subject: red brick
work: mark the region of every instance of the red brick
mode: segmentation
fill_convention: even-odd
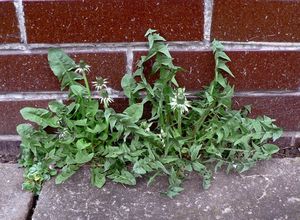
[[[0,92],[10,92],[33,91],[51,91],[60,90],[60,85],[57,79],[54,75],[49,67],[46,54],[20,54],[18,55],[0,55],[0,72],[4,74],[0,74]],[[109,86],[115,89],[121,89],[120,80],[125,72],[126,62],[126,57],[124,52],[103,52],[99,53],[82,53],[70,54],[77,62],[82,59],[88,63],[91,67],[91,72],[88,77],[90,81],[94,81],[96,76],[102,76],[109,79]]]
[[[284,51],[233,51],[227,53],[233,62],[228,63],[228,64],[236,78],[228,77],[230,83],[235,86],[236,91],[263,90],[298,90],[300,83],[300,52]],[[174,58],[174,64],[181,66],[186,70],[186,72],[178,73],[177,78],[180,84],[184,86],[189,90],[200,90],[212,80],[214,76],[214,60],[212,52],[171,52],[171,54]],[[145,52],[136,52],[134,55],[134,65],[141,55],[145,55]],[[154,62],[150,61],[147,66],[148,71],[150,66]]]
[[[300,97],[294,96],[277,96],[273,97],[269,96],[251,97],[235,97],[234,105],[236,109],[237,108],[247,105],[252,105],[252,110],[251,117],[256,117],[260,115],[266,115],[276,120],[275,124],[281,127],[287,131],[300,131]]]
[[[115,97],[114,102],[111,103],[110,106],[112,108],[117,112],[121,113],[122,112],[129,106],[129,103],[127,98],[116,98]]]
[[[299,42],[300,38],[300,28],[299,30],[300,22],[300,1],[268,1],[246,0],[224,0],[222,1],[214,1],[212,24],[212,37],[220,40],[235,41],[271,41],[278,42],[282,41]]]
[[[0,134],[3,135],[7,135],[16,134],[16,126],[19,124],[24,123],[28,123],[30,122],[24,120],[20,114],[20,110],[25,107],[40,107],[44,108],[47,107],[48,101],[18,101],[17,102],[9,101],[0,102],[0,112],[2,112],[0,119],[1,123],[0,124]]]
[[[17,157],[20,152],[20,147],[19,149],[20,143],[20,141],[3,140],[1,140],[0,143],[0,162],[1,160],[1,155],[3,155],[8,156],[6,155]]]
[[[67,1],[32,1],[24,0],[25,21],[28,40],[31,43],[62,43],[85,42],[116,42],[145,41],[144,35],[148,28],[156,29],[170,41],[187,41],[202,40],[203,36],[203,0],[165,0],[151,1],[131,0],[109,1],[105,0]]]
[[[0,29],[0,43],[16,43],[20,41],[20,36],[18,26],[18,21],[16,15],[16,10],[13,4],[13,1],[0,1],[0,24],[1,22]]]

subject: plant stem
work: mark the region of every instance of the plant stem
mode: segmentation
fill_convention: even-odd
[[[182,135],[182,119],[181,112],[177,110],[178,114],[178,126],[179,134]]]
[[[83,76],[85,84],[86,89],[87,89],[89,100],[91,100],[91,93],[87,78],[86,73],[83,73]]]

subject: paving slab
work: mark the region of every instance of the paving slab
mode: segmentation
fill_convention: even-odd
[[[33,216],[34,220],[87,219],[115,220],[131,219],[149,219],[153,220],[168,219],[198,219],[204,220],[215,219],[241,220],[246,219],[290,219],[295,220],[300,218],[300,158],[273,159],[269,161],[260,162],[257,166],[241,175],[234,173],[228,175],[223,172],[216,173],[211,188],[207,190],[201,189],[201,179],[194,173],[188,176],[188,180],[184,183],[185,191],[174,199],[168,198],[159,193],[165,190],[168,184],[165,177],[160,178],[150,187],[146,186],[147,179],[139,179],[136,187],[130,187],[108,182],[103,189],[98,189],[90,185],[88,166],[83,168],[68,181],[60,185],[55,185],[53,180],[45,185],[41,193]]]
[[[22,190],[21,185],[23,181],[23,170],[19,168],[17,164],[0,164],[0,219],[7,220],[23,220],[27,219],[28,214],[31,208],[31,205],[33,201],[33,195],[30,193]]]

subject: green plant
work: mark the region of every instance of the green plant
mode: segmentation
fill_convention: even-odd
[[[282,130],[275,126],[272,119],[265,116],[254,119],[246,117],[250,111],[249,105],[241,110],[233,110],[231,104],[234,90],[220,72],[226,73],[233,76],[226,64],[230,60],[223,50],[223,46],[217,41],[211,43],[215,58],[215,79],[198,94],[196,99],[187,100],[185,89],[179,86],[176,80],[176,74],[184,69],[174,65],[164,38],[151,29],[146,32],[149,43],[149,52],[138,61],[136,72],[125,74],[121,82],[124,93],[129,98],[129,106],[121,113],[117,113],[109,105],[112,101],[106,88],[106,80],[100,77],[94,83],[103,106],[99,106],[99,100],[92,98],[87,78],[89,66],[82,61],[78,64],[59,49],[53,49],[49,50],[48,58],[51,69],[60,81],[62,90],[68,88],[69,94],[68,104],[55,101],[49,102],[49,109],[33,108],[25,108],[21,110],[22,117],[37,124],[37,129],[28,124],[21,124],[16,128],[22,139],[22,155],[20,162],[25,168],[25,179],[23,187],[36,193],[40,191],[42,183],[52,176],[56,176],[56,183],[61,183],[69,178],[82,166],[86,164],[90,164],[92,184],[100,188],[104,185],[107,179],[124,184],[136,185],[136,178],[147,174],[151,175],[148,184],[152,183],[156,176],[164,174],[169,177],[169,187],[166,193],[170,198],[183,191],[181,184],[184,179],[184,172],[197,171],[203,178],[203,187],[208,188],[211,182],[212,172],[208,165],[213,163],[216,169],[226,164],[228,172],[233,169],[239,172],[247,170],[254,165],[256,161],[270,158],[272,154],[278,152],[278,146],[266,143],[271,137],[274,141],[281,136]],[[153,61],[150,72],[158,78],[150,85],[145,74],[145,67],[149,60]],[[145,104],[149,106],[152,115],[148,118],[143,118]],[[48,127],[54,129],[56,133],[47,132]]]

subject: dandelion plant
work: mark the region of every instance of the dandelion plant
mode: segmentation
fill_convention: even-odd
[[[231,60],[225,53],[222,44],[217,41],[211,42],[215,60],[214,80],[207,86],[200,90],[195,99],[189,100],[184,87],[180,86],[176,79],[176,74],[184,71],[181,67],[174,65],[173,60],[163,37],[154,30],[149,29],[146,34],[149,44],[149,51],[145,56],[141,56],[134,72],[125,74],[121,82],[124,94],[129,99],[129,106],[122,112],[117,112],[109,106],[113,100],[110,96],[108,89],[108,81],[100,76],[95,79],[92,83],[97,93],[98,99],[92,96],[88,81],[90,66],[82,61],[78,65],[60,49],[50,49],[48,55],[49,65],[61,84],[61,90],[68,90],[68,99],[64,102],[54,101],[50,102],[47,109],[27,107],[21,110],[21,116],[37,125],[22,124],[17,127],[17,131],[22,138],[21,148],[22,152],[20,163],[25,169],[23,188],[38,193],[41,189],[43,182],[54,176],[57,184],[64,182],[84,165],[89,165],[91,172],[91,183],[95,186],[101,188],[108,179],[112,181],[127,185],[136,185],[136,178],[144,176],[149,177],[148,185],[152,183],[158,175],[166,175],[169,180],[169,186],[165,193],[168,197],[173,197],[183,191],[182,185],[186,172],[197,172],[203,179],[202,184],[205,189],[210,187],[213,171],[223,166],[229,171],[243,172],[255,165],[256,161],[268,159],[278,151],[278,146],[268,143],[270,139],[275,140],[281,136],[282,130],[275,125],[273,120],[265,115],[254,119],[247,117],[250,111],[249,105],[239,110],[232,109],[232,98],[235,90],[229,84],[226,78],[234,76],[226,64]],[[148,82],[148,74],[156,75],[155,83]],[[146,67],[152,60],[151,72],[147,74]],[[150,112],[150,117],[143,117],[145,111]]]

